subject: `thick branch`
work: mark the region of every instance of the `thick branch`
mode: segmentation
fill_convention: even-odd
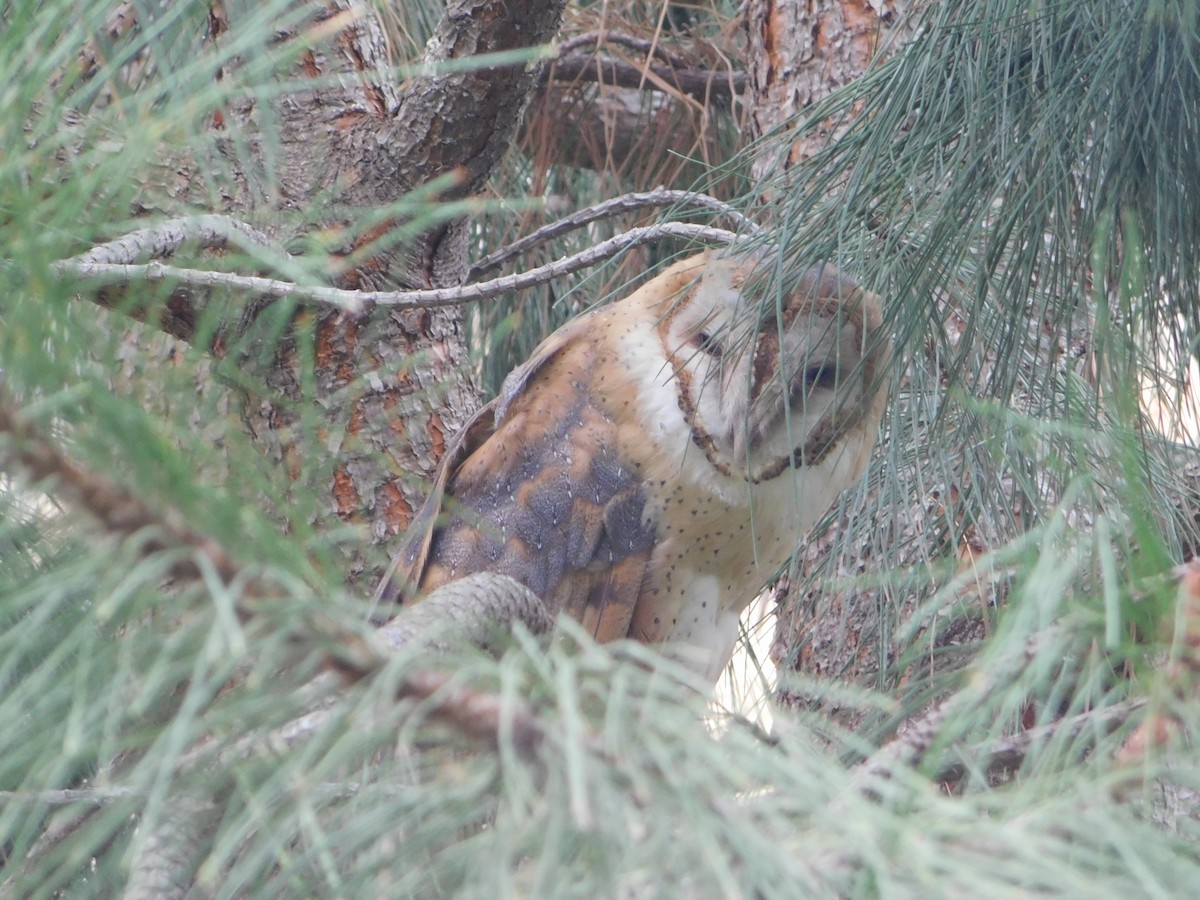
[[[287,259],[287,254],[260,231],[241,221],[222,215],[199,215],[173,219],[131,232],[117,239],[98,245],[68,261],[80,264],[130,264],[140,259],[162,259],[171,257],[186,243],[196,243],[199,248],[221,250],[235,248],[251,252],[256,256],[262,256],[264,250],[271,251],[268,258],[274,261]]]
[[[495,650],[497,634],[508,635],[518,622],[533,634],[544,634],[551,630],[554,620],[546,605],[525,586],[510,577],[493,573],[480,573],[446,584],[416,604],[404,607],[400,613],[380,629],[381,636],[393,648],[417,645],[443,650],[453,643],[466,644],[488,650]]]
[[[543,73],[542,82],[595,82],[600,84],[628,88],[679,92],[707,102],[712,101],[728,103],[743,92],[746,82],[745,72],[719,71],[659,65],[638,66],[624,61],[593,56],[571,55],[558,58]]]
[[[895,738],[857,766],[855,775],[856,783],[863,792],[875,794],[880,783],[891,778],[899,769],[915,769],[922,763],[927,752],[942,739],[945,726],[949,723],[959,721],[962,716],[975,707],[999,684],[1009,682],[1031,663],[1040,646],[1051,636],[1047,633],[1036,633],[1028,639],[1020,652],[995,661],[989,670],[975,671],[965,687],[904,724]]]
[[[267,735],[246,737],[224,752],[203,745],[182,760],[176,770],[184,775],[203,766],[214,767],[213,777],[205,779],[205,797],[188,791],[172,798],[152,831],[142,841],[126,893],[127,897],[185,897],[193,880],[198,848],[204,845],[216,824],[220,806],[211,799],[215,790],[227,781],[232,762],[265,752],[280,753],[297,748],[339,720],[337,682],[328,672],[301,688],[309,696],[325,694],[320,706]],[[445,650],[455,643],[495,648],[497,634],[508,633],[518,620],[534,633],[548,632],[554,622],[544,604],[524,586],[506,576],[483,573],[444,586],[423,601],[405,610],[380,631],[389,648],[419,646]],[[455,675],[428,671],[406,672],[396,689],[395,700],[422,703],[429,717],[496,750],[507,737],[518,757],[532,762],[547,734],[535,710],[485,691],[456,684]],[[355,644],[356,678],[377,677],[391,661],[391,654]],[[338,667],[348,673],[345,656]]]
[[[444,586],[410,609],[415,610],[432,601],[434,613],[399,617],[379,632],[386,643],[345,640],[345,634],[337,634],[336,656],[331,663],[339,672],[325,672],[299,688],[310,710],[266,734],[250,734],[224,749],[206,745],[189,752],[178,765],[179,772],[191,772],[210,764],[224,769],[237,762],[264,753],[283,754],[304,745],[336,720],[346,676],[361,682],[378,676],[391,662],[396,648],[419,646],[435,651],[477,643],[486,649],[499,650],[496,636],[519,622],[535,634],[549,630],[553,623],[541,601],[509,577],[487,573]],[[495,748],[499,745],[506,723],[514,728],[519,754],[532,756],[544,732],[533,709],[519,703],[508,709],[508,719],[503,718],[499,700],[483,692],[454,685],[452,675],[425,670],[407,673],[401,678],[393,697],[397,702],[414,700],[426,703],[429,714],[463,734]]]
[[[683,58],[671,52],[669,48],[659,41],[616,32],[598,31],[588,31],[557,43],[558,58],[562,58],[580,48],[589,46],[598,49],[606,45],[612,44],[624,46],[641,53],[646,57],[657,56],[670,66],[677,68],[687,68],[687,63]]]
[[[139,184],[135,208],[171,215],[199,209],[231,213],[261,226],[279,247],[313,235],[336,244],[326,270],[312,273],[313,282],[365,289],[458,285],[467,265],[465,235],[438,223],[418,236],[402,210],[381,223],[370,211],[402,209],[399,200],[425,188],[432,202],[440,176],[450,198],[481,192],[506,152],[538,74],[535,64],[493,65],[494,53],[533,60],[556,34],[566,0],[447,0],[421,66],[399,80],[377,7],[352,0],[293,3],[263,31],[253,4],[214,4],[208,17],[180,20],[197,31],[180,35],[215,79],[196,111],[210,127],[183,146],[163,145],[158,164],[128,175]],[[332,307],[316,317],[312,384],[330,434],[343,435],[326,508],[331,519],[365,521],[375,542],[402,531],[421,499],[419,481],[396,474],[432,471],[446,435],[456,430],[479,402],[470,375],[460,316],[450,309],[430,315],[339,316]],[[300,402],[305,390],[305,355],[286,332],[270,348],[238,341],[273,298],[291,293],[267,291],[211,330],[202,328],[209,303],[202,289],[183,281],[163,291],[124,292],[123,285],[165,277],[153,271],[107,272],[90,297],[188,342],[204,334],[214,355],[246,345],[246,366],[272,392],[246,408],[247,425],[269,458],[297,460],[293,407],[274,402],[276,394]],[[245,252],[259,274],[299,281],[310,265],[285,268],[289,258],[237,227],[230,235],[194,230],[176,235],[139,233],[62,266],[100,266],[161,259],[187,239],[220,248],[226,238]],[[348,578],[373,580],[380,556],[364,545],[347,564]],[[107,79],[118,63],[96,55],[103,43],[86,48],[80,60],[84,73]],[[118,53],[127,55],[153,45],[153,21],[143,18],[140,31],[119,42]],[[107,29],[112,36],[129,31],[147,10],[144,4],[126,4]],[[370,378],[367,373],[404,371],[404,378]],[[266,53],[244,56],[261,35]],[[307,482],[309,471],[289,466],[288,472]]]
[[[395,192],[397,185],[410,190],[451,174],[456,177],[443,196],[451,200],[481,193],[509,148],[537,79],[539,66],[527,63],[447,70],[440,63],[464,62],[483,55],[528,51],[531,59],[538,48],[548,44],[557,33],[566,1],[561,0],[515,3],[510,0],[448,0],[445,14],[426,45],[426,74],[403,84],[389,124],[368,119],[347,129],[344,136],[349,182],[343,201],[352,206],[374,206],[379,196]],[[439,287],[462,283],[467,272],[467,235],[462,221],[439,228],[422,237],[423,245],[405,277],[394,283]]]
[[[215,825],[219,807],[208,798],[217,785],[226,782],[233,762],[259,753],[284,753],[305,743],[339,720],[339,682],[326,672],[301,688],[308,697],[322,696],[321,705],[265,736],[249,735],[224,752],[204,745],[183,758],[177,771],[188,774],[203,766],[215,767],[214,777],[206,779],[205,800],[191,793],[173,799],[156,828],[144,840],[131,877],[128,896],[185,896],[193,878],[196,845],[202,845]],[[554,623],[543,602],[524,586],[506,576],[485,573],[443,586],[419,604],[407,608],[380,632],[389,649],[379,649],[356,642],[342,644],[347,651],[334,662],[343,673],[361,679],[378,676],[392,662],[391,650],[416,645],[438,650],[464,644],[495,648],[498,633],[508,633],[517,621],[535,633],[545,633]],[[395,700],[422,703],[429,717],[445,724],[461,734],[497,749],[506,737],[519,758],[533,761],[547,734],[534,710],[521,703],[456,683],[455,675],[426,671],[406,672],[396,689]]]
[[[1147,706],[1146,699],[1133,699],[1025,730],[1011,736],[990,741],[968,748],[946,753],[947,760],[933,778],[938,783],[956,782],[972,771],[980,771],[989,776],[1018,768],[1032,749],[1051,741],[1073,740],[1088,732],[1110,733],[1123,725]]]
[[[122,900],[182,900],[189,894],[202,850],[219,816],[220,808],[216,799],[189,793],[172,797],[163,806],[161,817],[150,831],[139,838],[131,873]]]

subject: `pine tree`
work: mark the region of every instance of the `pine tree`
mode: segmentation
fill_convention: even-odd
[[[0,157],[0,478],[0,896],[461,895],[568,896],[1189,895],[1200,878],[1195,807],[1200,578],[1194,565],[1200,498],[1194,402],[1199,263],[1200,24],[1195,2],[770,3],[407,2],[380,9],[343,3],[92,5],[52,0],[0,9],[5,151]],[[770,676],[777,692],[770,733],[708,699],[651,647],[598,647],[568,621],[552,639],[520,604],[500,643],[377,628],[370,592],[452,434],[509,369],[557,324],[635,284],[744,216],[796,266],[829,259],[885,297],[896,350],[888,415],[870,476],[813,533],[772,595],[781,605]],[[616,238],[619,254],[568,274],[479,301],[457,286],[538,267]],[[566,215],[573,225],[494,259],[490,256]]]

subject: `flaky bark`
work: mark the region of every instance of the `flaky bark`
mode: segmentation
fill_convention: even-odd
[[[296,70],[276,77],[296,80],[275,99],[241,92],[215,115],[190,155],[168,149],[160,170],[149,175],[139,204],[143,212],[173,215],[205,210],[251,223],[282,249],[311,234],[333,242],[323,280],[340,287],[363,289],[436,287],[459,284],[468,272],[467,225],[453,218],[401,241],[399,216],[362,227],[411,192],[441,179],[440,198],[451,201],[478,195],[508,149],[540,69],[523,63],[447,73],[437,65],[478,55],[538,47],[552,40],[566,0],[545,0],[516,4],[499,0],[452,0],[428,45],[423,73],[400,83],[390,68],[383,28],[369,8],[344,0],[296,3],[297,23],[278,32],[279,44],[303,46]],[[377,543],[405,529],[425,490],[421,477],[434,469],[446,442],[479,403],[465,348],[461,310],[372,310],[356,315],[318,307],[314,317],[301,316],[313,330],[311,343],[289,328],[267,356],[265,371],[254,348],[255,320],[271,301],[246,301],[242,315],[218,327],[207,348],[222,356],[238,343],[238,364],[260,367],[256,377],[279,395],[250,397],[243,417],[269,457],[284,464],[293,479],[314,477],[336,519],[363,524]],[[176,337],[191,341],[211,298],[201,290],[178,288],[162,310],[134,310]],[[324,423],[308,450],[294,433],[289,403],[299,399],[306,355],[314,351],[315,399]],[[252,10],[213,8],[205,46],[219,49]],[[377,571],[384,553],[360,553],[350,564],[350,580]],[[234,63],[220,73],[224,84],[236,84],[240,67]],[[124,300],[107,288],[95,296],[109,306]]]
[[[749,90],[747,99],[750,137],[757,138],[779,129],[793,130],[810,105],[865,74],[887,48],[901,45],[907,34],[908,23],[905,13],[914,3],[909,0],[751,0],[747,11]],[[763,180],[809,156],[815,147],[835,135],[823,128],[792,142],[787,158],[761,157],[755,162],[754,179]]]

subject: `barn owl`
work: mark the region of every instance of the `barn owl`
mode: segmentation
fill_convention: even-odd
[[[809,270],[780,302],[764,276],[771,264],[764,253],[741,257],[711,250],[676,263],[625,299],[577,318],[551,335],[506,380],[499,396],[472,419],[447,451],[432,490],[376,595],[381,602],[404,601],[471,573],[494,570],[524,583],[553,609],[578,619],[600,642],[625,638],[673,646],[693,669],[715,683],[736,645],[739,615],[838,495],[860,477],[873,449],[883,406],[885,353],[879,300],[828,265]]]

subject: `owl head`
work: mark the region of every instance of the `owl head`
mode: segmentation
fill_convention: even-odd
[[[878,389],[885,349],[879,298],[862,289],[852,280],[829,265],[815,266],[790,282],[775,276],[774,259],[765,253],[738,255],[709,251],[687,290],[674,299],[659,321],[673,377],[680,381],[680,401],[692,424],[694,437],[716,468],[756,482],[773,478],[787,468],[813,466],[851,430],[865,420],[878,421],[872,410],[883,402]]]

